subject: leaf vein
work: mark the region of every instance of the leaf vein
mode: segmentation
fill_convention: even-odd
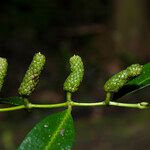
[[[46,145],[45,150],[49,150],[52,144],[56,138],[61,128],[62,128],[69,116],[70,111],[68,110],[70,109],[68,109],[63,119],[62,118],[62,122],[60,124],[51,137],[50,142],[49,140],[47,147]]]

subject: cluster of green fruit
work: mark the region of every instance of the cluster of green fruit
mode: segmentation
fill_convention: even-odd
[[[39,52],[35,54],[31,63],[23,79],[18,91],[21,96],[29,96],[34,90],[39,80],[39,77],[44,66],[46,59],[44,55]],[[118,92],[119,89],[127,83],[128,79],[129,81],[131,77],[137,76],[141,73],[143,66],[138,64],[133,64],[126,69],[118,73],[113,76],[106,82],[104,86],[104,90],[107,92],[112,93]],[[64,90],[72,93],[78,90],[78,88],[83,78],[84,72],[84,66],[81,57],[77,55],[75,55],[70,58],[70,66],[71,72],[64,83],[63,88]],[[8,64],[6,59],[0,57],[0,91],[1,89],[4,81],[5,75],[6,77],[7,68]]]

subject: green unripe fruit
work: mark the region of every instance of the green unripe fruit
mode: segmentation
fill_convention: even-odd
[[[129,75],[132,76],[136,76],[140,74],[143,68],[143,66],[139,64],[134,64],[132,65],[128,67],[127,67],[126,71],[127,70]]]
[[[42,69],[43,71],[43,67],[45,63],[45,61],[46,59],[44,55],[43,56],[40,52],[35,54],[31,63],[27,71],[26,72],[26,73],[20,86],[18,92],[19,90],[19,94],[25,96],[29,96],[34,90],[39,80],[39,76],[40,76]]]
[[[138,64],[134,64],[128,67],[127,68],[127,69],[120,72],[111,77],[105,84],[104,86],[104,90],[107,92],[113,93],[118,92],[120,88],[121,88],[133,77],[140,75],[142,71],[143,67],[143,66]]]
[[[70,75],[69,75],[64,83],[63,88],[64,90],[69,92],[73,92],[77,91],[80,84],[83,78],[84,72],[84,68],[82,60],[80,56],[76,55],[74,55],[74,56],[70,58],[70,67],[71,71]]]
[[[3,85],[4,81],[7,71],[8,63],[7,64],[7,59],[0,57],[0,91]]]

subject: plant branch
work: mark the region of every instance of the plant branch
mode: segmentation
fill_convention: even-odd
[[[28,108],[28,109],[39,108],[54,108],[63,107],[67,107],[68,105],[68,103],[66,102],[62,103],[54,104],[35,104],[29,103]]]
[[[123,107],[130,108],[145,109],[150,108],[150,105],[148,103],[144,102],[131,104],[132,103],[123,103],[110,101],[109,104],[109,105],[106,104],[105,101],[92,103],[83,103],[71,101],[69,104],[72,108],[73,106],[84,107],[90,107],[99,106],[97,107],[101,106],[110,106]],[[29,103],[27,106],[23,105],[16,106],[12,107],[4,108],[0,108],[0,112],[13,111],[23,109],[33,109],[40,108],[38,109],[44,108],[46,109],[51,108],[66,107],[68,107],[68,102],[63,102],[65,103],[51,104],[35,104]]]
[[[25,108],[25,105],[20,105],[18,106],[11,107],[5,108],[0,108],[0,112],[13,111],[23,109]]]
[[[85,107],[89,107],[92,106],[90,107],[97,106],[105,106],[106,105],[104,101],[100,102],[90,103],[84,103],[74,102],[72,101],[71,105],[74,106],[79,106],[83,107],[81,106]]]
[[[121,107],[134,108],[141,109],[145,109],[150,108],[150,106],[147,102],[135,103],[134,104],[128,103],[122,103],[110,101],[109,104],[109,105],[114,106]]]

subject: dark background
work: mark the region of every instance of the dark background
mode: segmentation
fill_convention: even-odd
[[[8,59],[9,65],[7,78],[4,86],[1,92],[1,97],[13,96],[17,95],[17,91],[24,74],[33,57],[34,53],[40,52],[46,55],[47,59],[46,65],[37,88],[30,98],[33,103],[58,103],[64,101],[65,95],[62,89],[63,83],[69,72],[68,60],[73,54],[77,54],[81,56],[85,65],[85,76],[78,92],[73,96],[76,101],[85,102],[96,102],[105,98],[105,94],[103,91],[103,86],[105,82],[110,76],[133,63],[139,63],[143,64],[149,62],[150,58],[150,19],[149,21],[150,14],[149,10],[150,2],[147,0],[121,0],[123,1],[116,0],[112,1],[106,0],[94,0],[90,1],[86,0],[60,0],[7,0],[0,3],[0,56]],[[149,117],[150,113],[149,110],[139,110],[124,108],[108,107],[110,108],[99,107],[93,108],[73,108],[73,116],[75,121],[76,133],[76,140],[74,149],[79,150],[87,149],[88,150],[125,150],[141,149],[149,150],[150,146],[149,142],[150,138],[149,128],[150,124]],[[0,150],[15,150],[25,136],[35,124],[47,115],[60,111],[60,109],[42,110],[34,110],[30,112],[23,110],[12,112],[0,113]],[[130,95],[124,97],[119,101],[129,102],[148,101],[150,98],[149,93],[150,87]]]

